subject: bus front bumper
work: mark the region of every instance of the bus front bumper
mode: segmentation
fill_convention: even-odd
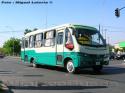
[[[86,57],[82,56],[79,56],[79,67],[91,67],[97,65],[108,65],[109,63],[109,58],[107,57],[102,56],[104,55],[97,56],[96,54],[95,56],[91,56],[87,57],[86,55]]]

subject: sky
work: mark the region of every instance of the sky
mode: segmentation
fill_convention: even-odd
[[[125,7],[125,0],[0,0],[0,47],[2,47],[3,43],[9,39],[9,38],[13,37],[21,39],[23,37],[25,29],[32,29],[36,28],[41,29],[47,28],[59,25],[68,23],[72,23],[86,25],[95,27],[98,29],[100,24],[100,30],[102,35],[106,38],[109,43],[113,45],[114,44],[123,41],[125,41],[125,9],[120,10],[120,16],[118,19],[115,15],[115,9]],[[34,1],[44,2],[44,1],[48,2],[48,4],[42,3],[33,4],[30,2],[36,2]],[[16,1],[26,2],[26,1],[31,3],[20,4],[15,2],[18,2]]]

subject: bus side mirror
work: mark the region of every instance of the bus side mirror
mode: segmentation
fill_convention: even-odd
[[[71,42],[70,44],[66,44],[65,47],[71,50],[75,49],[74,48],[74,46]]]

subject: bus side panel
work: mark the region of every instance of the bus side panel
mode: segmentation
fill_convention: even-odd
[[[71,58],[73,62],[74,66],[74,67],[78,67],[79,65],[79,59],[77,55],[77,52],[64,52],[64,59],[67,58]]]
[[[55,50],[56,50],[55,46],[50,46],[48,47],[44,47],[36,49],[35,48],[36,62],[38,64],[42,64],[55,66],[56,64],[56,54]]]
[[[24,51],[21,50],[21,57],[20,55],[22,61],[23,59],[24,61]]]
[[[56,58],[55,60],[56,53],[54,52],[46,52],[42,53],[36,53],[37,57],[37,61],[36,59],[37,63],[38,64],[42,64],[54,66],[56,65]]]
[[[34,50],[25,50],[25,55],[22,57],[25,59],[24,57],[27,56],[28,58],[28,62],[29,64],[32,57],[35,58],[36,58],[36,54]],[[23,51],[22,53],[24,54]]]

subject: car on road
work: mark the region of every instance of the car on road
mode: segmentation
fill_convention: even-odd
[[[110,60],[114,60],[116,57],[116,53],[112,52],[110,52],[109,57]]]
[[[0,58],[4,58],[6,56],[4,54],[0,54]]]
[[[116,55],[116,59],[119,60],[125,60],[125,54],[119,54],[121,55]]]

